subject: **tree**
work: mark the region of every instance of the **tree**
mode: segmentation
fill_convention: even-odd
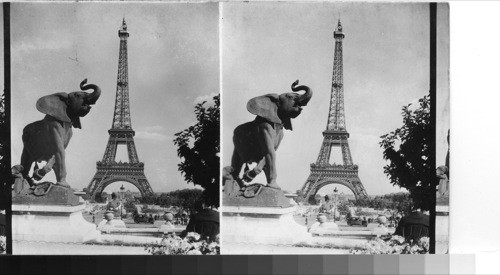
[[[7,150],[10,150],[8,142],[8,136],[10,135],[10,131],[7,124],[5,110],[5,93],[0,96],[0,210],[5,210],[7,207],[7,205],[11,191],[11,187],[10,183],[11,179],[11,174],[10,167],[8,167]]]
[[[136,209],[135,203],[136,202],[132,201],[127,200],[126,202],[125,200],[124,207],[127,213],[134,213]]]
[[[347,201],[344,201],[340,202],[338,206],[338,210],[341,215],[346,215],[350,212],[349,207],[350,206],[351,206],[349,202]]]
[[[156,204],[158,196],[154,193],[152,194],[148,194],[138,199],[140,203],[147,204]]]
[[[319,194],[317,194],[314,196],[314,200],[317,205],[320,204],[323,199],[323,196]]]
[[[175,206],[184,209],[188,209],[192,211],[196,210],[198,202],[203,198],[204,192],[199,189],[184,189],[180,190],[176,190],[168,193],[163,194],[159,196],[156,204],[167,207]]]
[[[430,95],[426,95],[418,101],[418,106],[415,107],[410,104],[402,108],[403,126],[381,137],[380,145],[383,149],[383,158],[389,162],[384,168],[384,171],[389,178],[392,184],[399,186],[408,190],[415,206],[424,210],[430,210],[436,190],[436,183],[433,176],[432,166],[429,158],[431,153],[429,148],[432,141],[432,128],[430,124]]]
[[[178,166],[179,171],[183,174],[186,181],[200,186],[204,189],[203,194],[203,200],[207,206],[219,207],[219,194],[220,190],[219,183],[219,177],[220,123],[220,96],[218,95],[213,97],[213,105],[204,102],[200,103],[195,106],[195,114],[198,122],[194,125],[182,131],[175,134],[174,142],[178,147],[177,152],[182,161]]]

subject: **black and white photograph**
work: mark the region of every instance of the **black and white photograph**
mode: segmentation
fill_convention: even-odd
[[[500,253],[498,164],[500,128],[498,121],[498,77],[500,73],[499,2],[448,1],[439,3],[392,1],[221,1],[173,0],[143,1],[41,1],[3,2],[0,14],[0,256],[0,270],[9,273],[80,272],[129,273],[170,271],[174,273],[332,274],[497,274]]]
[[[221,229],[223,254],[425,254],[430,252],[431,215],[437,195],[447,196],[446,191],[437,193],[438,176],[446,178],[448,169],[444,165],[448,149],[447,136],[449,129],[449,21],[447,4],[437,4],[437,111],[437,124],[431,121],[431,19],[429,3],[275,3],[223,3],[221,35],[222,61],[222,141],[223,188]],[[436,253],[447,253],[446,239],[436,249]],[[431,170],[431,159],[436,159],[438,172]],[[441,191],[449,187],[443,178]],[[438,133],[433,141],[433,126]],[[430,150],[435,145],[437,154]]]
[[[11,177],[7,154],[9,150],[9,142],[8,138],[10,130],[7,120],[8,120],[6,113],[6,92],[7,87],[5,79],[6,72],[4,68],[6,64],[6,55],[9,54],[4,51],[5,37],[6,35],[5,28],[9,27],[4,25],[5,17],[3,9],[0,13],[0,56],[3,58],[0,58],[0,87],[2,87],[2,91],[0,93],[0,255],[8,253],[7,248],[7,237],[10,226],[10,223],[7,214],[7,210],[10,206],[10,186],[9,181]]]
[[[220,106],[219,15],[218,3],[12,3],[11,8],[11,107],[11,152],[12,174],[15,179],[12,192],[12,254],[88,254],[92,255],[113,254],[157,255],[172,254],[219,254],[219,110]]]

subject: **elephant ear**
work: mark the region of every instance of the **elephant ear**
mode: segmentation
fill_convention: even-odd
[[[247,104],[247,110],[251,113],[258,116],[262,117],[269,121],[273,123],[282,123],[281,119],[278,116],[278,107],[277,105],[279,101],[279,96],[276,94],[268,94],[256,97],[249,100]]]
[[[42,97],[37,101],[36,106],[37,110],[44,114],[49,115],[61,121],[66,122],[71,122],[71,120],[68,116],[66,112],[67,106],[63,99],[68,99],[68,95],[65,93],[58,93]]]

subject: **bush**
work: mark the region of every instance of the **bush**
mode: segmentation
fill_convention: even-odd
[[[204,239],[197,233],[193,232],[189,232],[185,238],[182,238],[172,233],[168,234],[159,242],[154,243],[145,247],[145,250],[149,253],[153,255],[215,255],[220,254],[220,247],[218,237],[214,240]]]
[[[364,247],[360,249],[354,249],[349,252],[355,254],[429,254],[429,237],[424,237],[420,238],[418,242],[406,241],[404,237],[393,235],[393,236],[377,238],[366,243]]]
[[[0,236],[0,254],[5,254],[6,252],[6,236]]]

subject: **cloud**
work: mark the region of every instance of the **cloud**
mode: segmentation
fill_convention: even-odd
[[[13,51],[56,51],[69,48],[73,45],[73,42],[68,39],[55,39],[51,40],[44,38],[36,38],[26,41],[22,41],[15,43],[13,47]]]
[[[164,127],[159,125],[154,125],[156,126],[148,126],[142,129],[141,127],[141,131],[152,132],[160,132],[165,130],[165,128]]]
[[[210,93],[212,94],[196,97],[193,103],[196,105],[205,101],[206,101],[205,106],[205,107],[209,107],[214,105],[213,97],[217,95],[219,93]]]
[[[171,139],[168,135],[164,134],[165,128],[161,126],[157,125],[155,126],[149,126],[137,131],[136,132],[136,138],[154,141],[167,141],[165,140]]]
[[[152,132],[140,131],[136,131],[136,133],[135,137],[139,139],[143,139],[155,141],[166,141],[168,138],[168,136],[164,135],[164,134]]]

